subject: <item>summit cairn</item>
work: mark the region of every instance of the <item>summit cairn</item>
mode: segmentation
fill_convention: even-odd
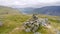
[[[44,23],[40,21],[43,21],[39,19],[38,18],[34,13],[32,17],[32,18],[28,20],[28,21],[24,23],[25,31],[28,32],[34,32],[34,34],[35,34],[35,31],[36,33],[39,28],[41,24],[42,24]],[[44,19],[44,21],[45,21],[45,20]]]
[[[37,16],[33,14],[32,19],[31,19],[24,24],[25,30],[27,32],[32,32],[30,31],[35,32],[38,30],[38,29],[40,25],[40,23]]]

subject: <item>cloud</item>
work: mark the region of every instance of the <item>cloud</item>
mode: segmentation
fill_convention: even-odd
[[[9,6],[14,6],[27,7],[39,7],[37,6],[41,7],[40,6],[53,5],[60,5],[60,0],[0,0],[0,5]]]

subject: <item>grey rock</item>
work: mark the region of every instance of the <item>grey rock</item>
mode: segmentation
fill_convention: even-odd
[[[35,26],[32,31],[35,32],[38,30],[38,27]]]
[[[60,31],[57,31],[57,34],[60,34]]]
[[[36,32],[33,34],[42,34],[40,32]]]
[[[3,26],[3,24],[4,23],[0,22],[0,26]]]
[[[32,26],[31,24],[31,28],[32,28],[36,25],[33,24]]]
[[[25,27],[27,27],[25,30],[26,32],[30,32],[31,30],[32,32],[36,32],[37,31],[41,23],[44,26],[46,25],[46,23],[49,20],[46,18],[45,19],[40,18],[39,20],[38,17],[36,17],[35,15],[33,15],[32,20],[30,20],[24,24]],[[28,27],[27,26],[28,26]],[[35,33],[36,34],[36,33]]]
[[[25,29],[26,32],[30,32],[31,31],[30,28]]]

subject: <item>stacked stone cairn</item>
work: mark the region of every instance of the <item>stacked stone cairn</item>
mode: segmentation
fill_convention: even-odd
[[[30,31],[35,32],[38,30],[38,29],[40,25],[40,23],[38,19],[38,16],[37,18],[34,14],[32,17],[34,17],[28,21],[25,23],[24,22],[25,31],[28,32],[32,32]]]
[[[37,31],[42,23],[41,22],[36,15],[33,15],[31,19],[24,23],[25,31],[28,32],[37,32]]]

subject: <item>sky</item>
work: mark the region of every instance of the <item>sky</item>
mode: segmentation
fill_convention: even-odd
[[[37,7],[50,6],[60,6],[60,0],[0,0],[0,5],[12,7],[14,6],[25,7]]]

